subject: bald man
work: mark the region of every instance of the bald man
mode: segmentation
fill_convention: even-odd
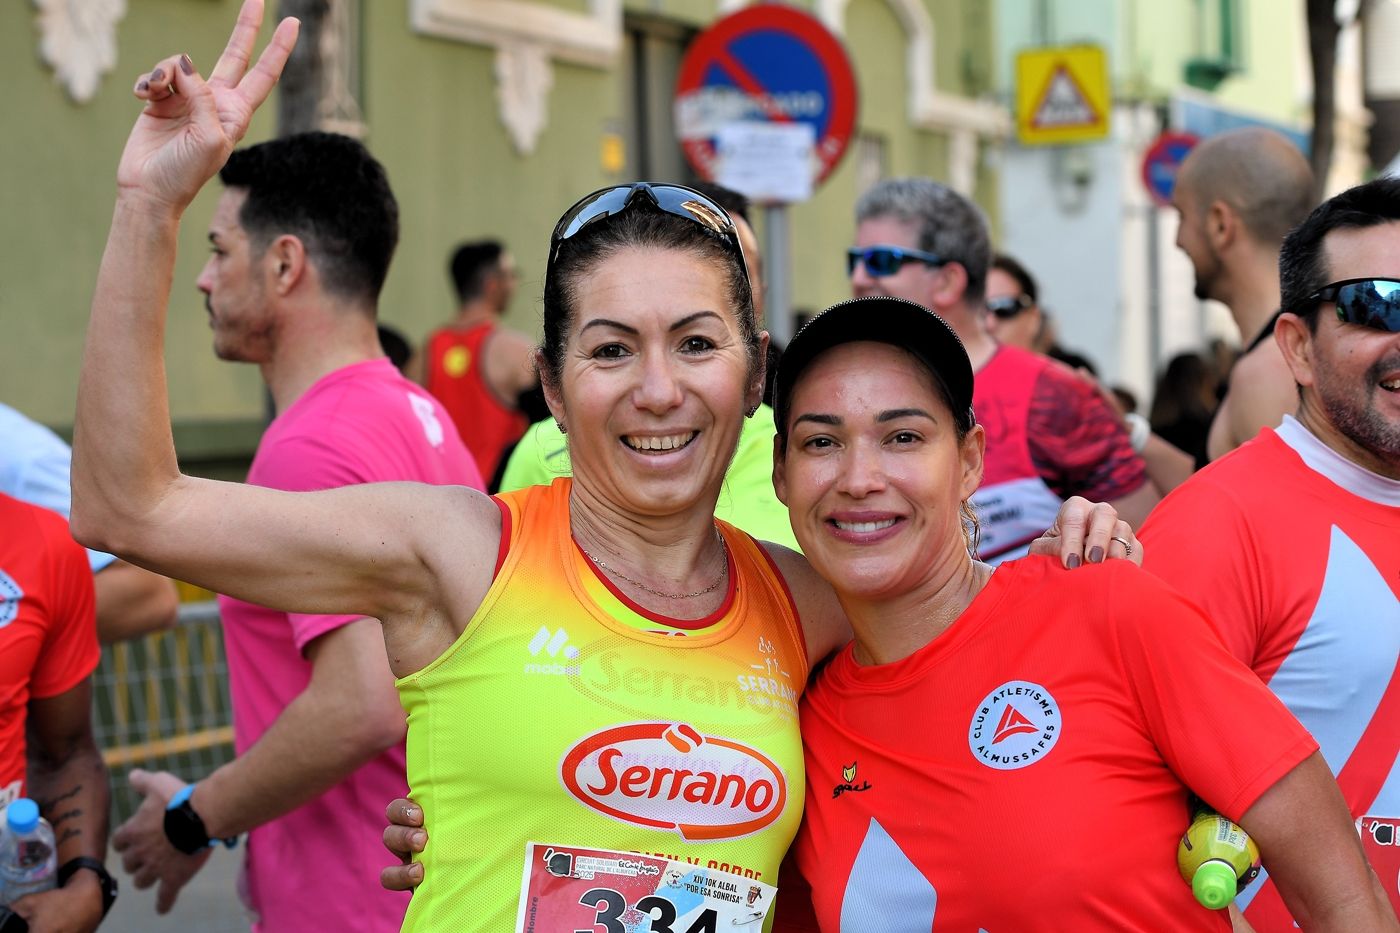
[[[1230,375],[1228,389],[1212,423],[1206,452],[1213,461],[1253,437],[1264,427],[1277,427],[1285,414],[1295,413],[1298,399],[1294,380],[1271,333],[1279,311],[1278,257],[1283,237],[1307,216],[1313,205],[1313,177],[1307,160],[1291,142],[1276,132],[1261,128],[1248,128],[1215,135],[1194,148],[1178,173],[1173,201],[1180,216],[1176,245],[1188,255],[1195,269],[1197,298],[1218,300],[1228,307],[1246,344]]]

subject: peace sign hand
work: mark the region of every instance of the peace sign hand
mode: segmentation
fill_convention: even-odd
[[[202,78],[187,55],[169,57],[139,79],[133,93],[146,104],[129,137],[118,168],[119,195],[135,195],[155,202],[179,214],[221,167],[246,132],[253,113],[266,99],[277,82],[296,41],[300,22],[290,17],[279,23],[271,41],[250,71],[248,66],[263,17],[264,0],[245,0],[227,45],[208,81]]]

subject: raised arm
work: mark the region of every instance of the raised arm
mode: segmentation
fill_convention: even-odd
[[[116,209],[96,288],[80,383],[73,456],[73,530],[78,539],[120,554],[147,568],[254,602],[289,611],[358,614],[438,623],[439,635],[425,639],[422,625],[412,626],[415,651],[431,659],[465,623],[488,584],[499,528],[498,514],[489,500],[471,490],[399,484],[353,487],[305,495],[184,477],[178,469],[170,430],[162,346],[180,217],[199,189],[216,173],[245,132],[252,114],[271,92],[296,39],[297,21],[283,20],[256,64],[248,67],[264,9],[261,0],[245,0],[226,49],[206,82],[186,55],[166,59],[136,84],[135,95],[145,102],[120,160]]]

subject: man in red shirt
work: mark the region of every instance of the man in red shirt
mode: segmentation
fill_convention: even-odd
[[[1205,468],[1165,499],[1142,529],[1146,565],[1206,610],[1234,655],[1252,668],[1316,738],[1362,833],[1362,840],[1393,904],[1400,909],[1400,846],[1395,845],[1400,819],[1400,406],[1400,280],[1400,179],[1382,178],[1342,193],[1321,206],[1285,239],[1280,257],[1283,309],[1272,335],[1298,389],[1298,412]],[[1293,921],[1267,875],[1240,896],[1238,903],[1259,933],[1293,930]]]
[[[498,241],[463,243],[452,256],[450,270],[459,303],[458,315],[451,324],[432,333],[425,344],[423,385],[448,411],[493,492],[498,486],[497,473],[505,453],[518,441],[531,422],[521,395],[539,387],[534,365],[535,342],[524,334],[500,325],[513,294],[517,277],[513,259]]]
[[[17,797],[32,797],[53,826],[58,843],[59,888],[19,899],[10,907],[35,929],[94,930],[115,897],[115,884],[104,868],[109,800],[107,772],[91,732],[91,675],[99,660],[92,576],[85,551],[71,538],[66,521],[57,514],[0,494],[0,647],[0,811]]]

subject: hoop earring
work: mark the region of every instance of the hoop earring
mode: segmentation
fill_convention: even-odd
[[[561,434],[567,434],[567,429],[563,423],[559,419],[555,419],[556,426]]]
[[[750,419],[754,417],[760,405],[755,404],[746,411],[745,417]]]

